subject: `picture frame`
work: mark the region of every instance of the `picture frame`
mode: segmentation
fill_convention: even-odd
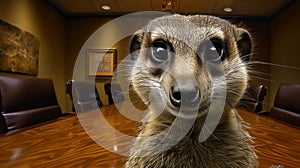
[[[39,54],[40,46],[40,39],[36,36],[11,24],[0,19],[0,72],[16,73],[30,75],[38,75]]]
[[[115,68],[116,58],[116,49],[88,49],[87,53],[88,59],[88,75],[91,76],[113,76]]]

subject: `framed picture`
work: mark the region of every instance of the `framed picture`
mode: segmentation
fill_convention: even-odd
[[[40,42],[39,38],[28,32],[23,30],[0,19],[0,71],[8,72],[25,74],[34,75],[38,74],[39,50],[40,46]]]
[[[116,49],[88,49],[87,55],[88,57],[88,74],[91,76],[113,76],[115,67],[116,57]]]

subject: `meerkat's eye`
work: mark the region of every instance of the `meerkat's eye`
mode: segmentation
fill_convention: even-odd
[[[216,39],[210,39],[210,41],[208,41],[205,47],[204,56],[205,61],[207,61],[211,62],[216,63],[222,60],[223,60],[224,56],[224,42],[222,40],[218,39],[214,38]]]
[[[170,53],[170,47],[168,43],[166,41],[162,40],[156,40],[151,44],[150,55],[151,60],[155,63],[158,64],[165,62],[167,60],[168,60]]]

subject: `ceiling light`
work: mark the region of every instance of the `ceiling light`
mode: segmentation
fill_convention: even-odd
[[[165,11],[174,11],[175,6],[176,2],[176,0],[163,0],[162,3],[162,10]]]
[[[111,7],[107,5],[103,5],[100,7],[104,10],[110,10],[111,8]]]
[[[223,10],[228,13],[232,12],[233,9],[230,7],[225,7]]]

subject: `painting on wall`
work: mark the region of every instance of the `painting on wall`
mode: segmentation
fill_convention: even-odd
[[[114,49],[88,49],[88,54],[87,52],[88,58],[88,74],[91,76],[113,76],[115,67],[116,65],[116,50]]]
[[[39,39],[30,33],[22,30],[0,19],[0,71],[27,74],[34,75],[38,75],[38,69],[39,47],[40,43]]]

